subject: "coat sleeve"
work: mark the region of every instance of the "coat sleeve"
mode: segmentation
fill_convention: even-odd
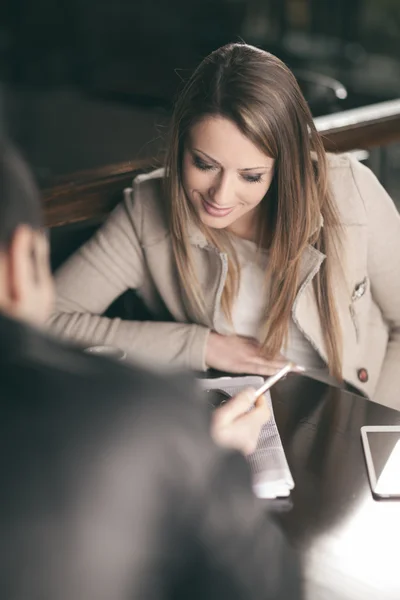
[[[242,457],[235,453],[231,453],[217,463],[209,480],[208,496],[204,499],[203,510],[198,520],[199,530],[196,535],[203,549],[204,573],[197,585],[197,594],[194,598],[245,600],[277,600],[281,598],[288,600],[299,600],[302,596],[299,564],[298,559],[265,505],[253,495],[248,467]]]
[[[212,441],[209,431],[209,418],[201,405],[203,398],[197,398],[193,383],[181,380],[172,389],[163,384],[162,400],[157,411],[145,402],[150,415],[153,434],[149,451],[140,455],[154,458],[154,464],[147,464],[146,472],[161,485],[156,496],[162,517],[157,519],[161,524],[157,548],[161,548],[165,539],[164,571],[172,575],[174,593],[163,595],[159,598],[189,598],[193,600],[219,600],[227,598],[231,600],[300,600],[301,592],[299,560],[265,503],[256,498],[252,490],[250,469],[244,457],[237,452],[218,448]],[[150,556],[149,570],[156,579],[159,568]]]
[[[165,322],[145,322],[106,318],[102,315],[112,302],[128,289],[137,289],[141,287],[146,276],[145,261],[140,241],[142,217],[141,201],[136,202],[132,194],[126,194],[124,201],[117,207],[97,233],[56,272],[56,306],[48,324],[55,334],[72,339],[84,345],[113,345],[125,350],[131,359],[154,365],[171,364],[202,371],[205,367],[205,347],[209,330],[199,325]]]
[[[400,216],[392,200],[373,173],[366,167],[354,161],[352,165],[354,179],[364,204],[367,218],[368,236],[368,274],[370,281],[372,296],[379,307],[389,328],[389,339],[383,365],[374,396],[381,403],[400,410],[400,234]]]

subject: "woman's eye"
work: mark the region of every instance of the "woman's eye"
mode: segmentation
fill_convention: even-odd
[[[262,180],[262,175],[260,174],[256,175],[242,175],[243,179],[248,182],[250,183],[254,183],[261,182]]]
[[[199,158],[198,157],[194,157],[193,162],[194,166],[199,169],[204,171],[208,171],[217,168],[213,165],[206,163]]]

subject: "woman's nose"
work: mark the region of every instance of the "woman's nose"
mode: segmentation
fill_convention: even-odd
[[[214,204],[220,207],[229,207],[232,205],[233,195],[234,192],[232,178],[226,174],[222,174],[219,178],[209,190],[209,194],[210,198]]]

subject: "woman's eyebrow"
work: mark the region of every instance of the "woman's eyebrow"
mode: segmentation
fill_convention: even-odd
[[[266,170],[270,169],[272,165],[263,165],[261,166],[249,167],[245,168],[241,168],[237,169],[238,171],[243,172],[258,170]],[[221,164],[215,159],[203,151],[197,148],[193,148],[193,151],[201,154],[207,158],[210,161],[215,164],[219,166],[221,166]]]
[[[199,149],[195,148],[193,148],[193,151],[199,153],[203,155],[209,160],[219,166],[221,166],[220,164],[217,160],[213,158],[203,151]]]
[[[245,171],[262,170],[266,170],[271,168],[273,166],[271,165],[262,165],[264,166],[250,167],[241,169],[237,169],[242,172]]]

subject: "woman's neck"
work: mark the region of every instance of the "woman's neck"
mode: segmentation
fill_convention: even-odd
[[[238,237],[249,241],[258,242],[258,235],[257,216],[256,211],[252,211],[252,212],[245,215],[230,225],[227,229],[229,232]]]
[[[267,224],[262,222],[260,215],[260,210],[255,210],[239,219],[226,229],[230,232],[230,233],[242,239],[250,241],[262,246],[263,248],[267,249],[270,243]]]

